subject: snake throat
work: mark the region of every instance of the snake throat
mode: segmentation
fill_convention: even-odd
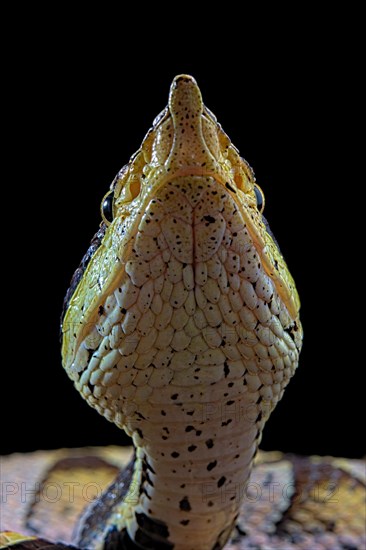
[[[136,450],[136,461],[128,493],[117,500],[95,537],[95,547],[102,547],[104,540],[119,540],[121,548],[163,548],[179,550],[208,550],[223,548],[235,523],[265,422],[281,397],[297,366],[302,335],[298,312],[298,296],[284,260],[255,207],[254,176],[237,154],[209,111],[204,109],[198,87],[192,78],[184,76],[174,80],[168,110],[163,113],[132,162],[115,183],[114,219],[101,236],[98,246],[82,267],[77,285],[69,294],[63,326],[63,363],[76,388],[90,405],[132,437]],[[230,164],[230,173],[224,168],[223,149]]]

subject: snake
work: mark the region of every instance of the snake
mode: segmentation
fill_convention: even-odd
[[[0,548],[19,550],[83,548],[113,550],[214,550],[284,549],[323,550],[358,550],[365,547],[365,466],[363,461],[317,456],[304,457],[276,452],[257,452],[266,422],[296,369],[302,344],[302,329],[299,317],[300,302],[293,280],[263,212],[266,201],[249,164],[242,158],[209,109],[205,107],[196,81],[189,75],[177,75],[171,86],[168,105],[156,119],[139,149],[117,175],[101,203],[102,223],[74,276],[64,301],[61,328],[63,366],[80,394],[96,410],[131,436],[135,449],[117,447],[66,449],[1,457],[4,525],[0,533]],[[82,513],[90,486],[102,490]],[[36,491],[28,503],[21,490],[30,491],[33,482]],[[48,489],[64,490],[55,500]]]
[[[302,328],[299,316],[300,302],[295,283],[263,213],[264,195],[249,164],[243,159],[210,110],[204,105],[199,87],[192,76],[176,75],[170,89],[168,105],[157,117],[139,149],[117,175],[101,204],[102,224],[75,275],[65,299],[65,310],[62,322],[62,362],[65,370],[86,403],[131,436],[135,450],[134,460],[127,469],[130,481],[124,495],[114,500],[100,521],[85,520],[79,532],[79,548],[106,548],[112,544],[121,549],[218,550],[225,546],[238,518],[244,485],[248,481],[264,426],[297,368],[302,342]]]

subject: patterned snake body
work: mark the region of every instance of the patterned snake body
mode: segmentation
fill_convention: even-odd
[[[242,159],[209,110],[204,107],[199,89],[193,78],[183,74],[173,79],[168,106],[161,114],[128,165],[117,175],[107,200],[112,207],[112,217],[105,221],[82,268],[77,272],[68,295],[62,327],[63,366],[86,402],[132,437],[137,452],[128,494],[113,505],[103,520],[92,532],[85,523],[79,546],[102,547],[111,532],[117,533],[121,548],[151,548],[185,550],[210,550],[223,548],[234,526],[264,425],[297,367],[302,338],[298,296],[291,275],[262,215],[258,199],[261,192],[247,163]]]

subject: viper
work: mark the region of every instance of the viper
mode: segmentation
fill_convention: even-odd
[[[283,256],[263,214],[264,196],[252,171],[204,103],[197,82],[189,75],[178,75],[171,84],[168,106],[155,120],[137,152],[116,177],[102,202],[102,224],[72,281],[66,297],[62,327],[62,365],[85,401],[102,415],[132,437],[136,456],[121,478],[86,515],[79,528],[78,547],[87,548],[218,550],[225,546],[236,523],[244,493],[265,424],[297,368],[302,341],[298,293]]]

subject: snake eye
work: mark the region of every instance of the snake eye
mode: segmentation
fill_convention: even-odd
[[[264,209],[265,201],[264,195],[260,187],[256,184],[254,184],[254,190],[257,203],[257,207],[260,213],[262,213]]]
[[[108,225],[113,222],[113,207],[114,191],[109,191],[104,197],[102,201],[101,207],[101,211],[102,217],[104,222]]]

